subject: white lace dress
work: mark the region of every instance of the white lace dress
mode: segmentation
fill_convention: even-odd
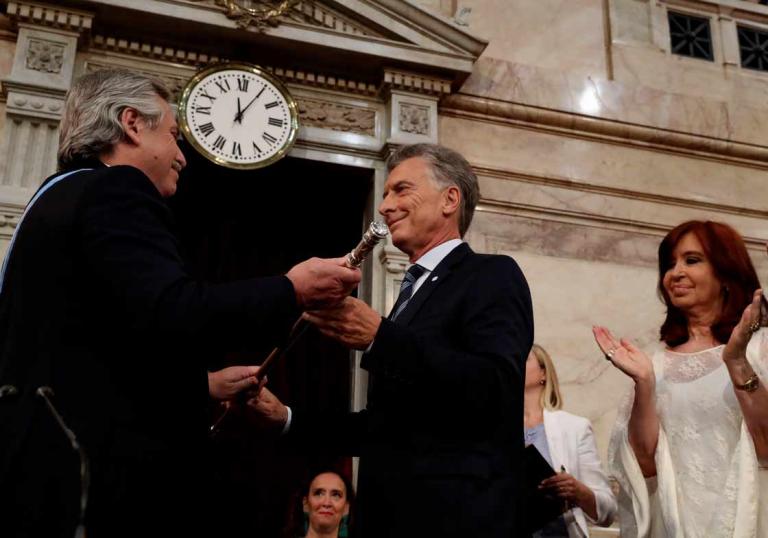
[[[613,432],[609,449],[609,469],[621,486],[618,500],[622,537],[683,538],[768,538],[768,471],[758,467],[752,439],[746,427],[728,372],[722,360],[723,345],[696,353],[678,353],[660,349],[652,357],[656,378],[656,406],[660,421],[659,439],[656,454],[657,478],[645,481],[627,438],[627,426],[634,393],[629,395],[621,410]],[[768,383],[768,329],[762,329],[752,337],[747,352],[748,359],[763,383]]]

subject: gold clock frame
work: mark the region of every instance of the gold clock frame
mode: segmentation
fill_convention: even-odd
[[[198,72],[188,81],[183,90],[177,108],[177,115],[179,127],[185,138],[193,147],[196,151],[212,162],[226,168],[240,170],[256,170],[270,165],[282,159],[291,150],[295,143],[299,128],[297,103],[283,82],[275,76],[257,65],[244,62],[226,62],[210,66]],[[279,151],[267,159],[254,163],[237,163],[229,161],[211,153],[196,140],[188,123],[186,115],[189,97],[194,89],[202,80],[215,73],[226,70],[245,71],[261,77],[273,84],[286,100],[288,106],[290,118],[290,130],[287,141]]]

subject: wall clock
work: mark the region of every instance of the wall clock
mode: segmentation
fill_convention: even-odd
[[[179,125],[184,136],[197,151],[215,163],[232,169],[254,169],[264,167],[282,158],[290,149],[295,141],[298,128],[297,104],[281,81],[266,71],[254,65],[243,63],[223,63],[200,71],[185,85],[178,107]]]

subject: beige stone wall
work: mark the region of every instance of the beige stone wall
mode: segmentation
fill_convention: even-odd
[[[458,6],[471,8],[472,12],[468,19],[470,24],[469,29],[475,34],[489,40],[489,46],[483,54],[483,58],[494,58],[520,64],[533,65],[559,72],[567,65],[567,71],[604,79],[606,75],[604,35],[603,0],[461,0]]]
[[[491,41],[459,93],[441,101],[440,142],[465,154],[480,174],[482,201],[468,239],[477,250],[511,254],[528,276],[534,302],[537,341],[554,356],[563,387],[566,410],[589,417],[595,426],[600,452],[605,456],[617,405],[631,383],[603,359],[592,340],[591,325],[602,324],[648,348],[655,346],[664,310],[656,295],[656,248],[667,229],[687,219],[711,219],[729,222],[744,235],[763,281],[768,283],[768,261],[763,244],[768,238],[768,144],[764,133],[768,120],[768,73],[753,73],[733,64],[733,51],[724,47],[720,25],[735,24],[734,20],[715,13],[716,63],[673,56],[664,47],[667,2],[638,0],[461,0],[460,5],[473,7],[469,30]]]

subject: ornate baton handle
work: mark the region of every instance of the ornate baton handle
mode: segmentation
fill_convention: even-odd
[[[373,221],[357,246],[346,256],[347,265],[352,268],[358,268],[367,257],[376,245],[379,242],[387,236],[389,232],[388,227],[383,222],[377,221]]]
[[[388,235],[389,231],[385,223],[378,221],[373,221],[358,244],[346,257],[346,264],[351,268],[358,268],[364,261],[378,243]],[[259,385],[247,395],[256,398],[265,384],[267,373],[279,359],[285,355],[305,332],[309,324],[300,317],[293,326],[284,347],[275,347],[262,364],[258,374]],[[210,428],[210,434],[215,434],[219,425],[227,413],[228,406]]]

